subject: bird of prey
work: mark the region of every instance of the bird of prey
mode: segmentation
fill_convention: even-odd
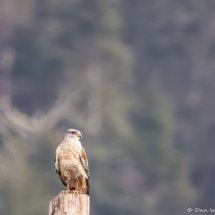
[[[89,195],[89,170],[87,157],[84,149],[81,144],[79,140],[82,136],[81,132],[75,129],[69,129],[64,135],[64,137],[62,141],[58,147],[57,147],[54,158],[55,167],[56,171],[60,178],[62,182],[67,188],[67,193],[70,192],[84,193]]]

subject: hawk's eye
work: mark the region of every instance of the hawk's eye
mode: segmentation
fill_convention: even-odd
[[[72,132],[72,134],[76,134],[76,132]]]

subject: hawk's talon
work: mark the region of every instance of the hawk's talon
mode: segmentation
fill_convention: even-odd
[[[82,194],[82,192],[81,191],[73,190],[72,189],[72,193]]]
[[[63,193],[72,193],[72,191],[71,190],[68,190],[64,191],[60,191]]]

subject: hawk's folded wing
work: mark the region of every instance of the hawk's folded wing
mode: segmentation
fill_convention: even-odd
[[[80,158],[82,165],[88,178],[86,178],[87,192],[88,196],[89,194],[90,181],[89,178],[89,169],[87,157],[85,151],[83,147],[81,149],[81,153]]]
[[[63,181],[63,180],[59,166],[58,155],[56,151],[54,157],[54,162],[56,171],[60,178],[63,184],[66,186],[66,185]]]

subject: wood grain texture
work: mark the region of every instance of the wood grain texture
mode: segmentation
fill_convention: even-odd
[[[49,205],[49,215],[89,215],[90,200],[88,195],[84,194],[70,193],[66,193],[62,192],[53,198]]]

